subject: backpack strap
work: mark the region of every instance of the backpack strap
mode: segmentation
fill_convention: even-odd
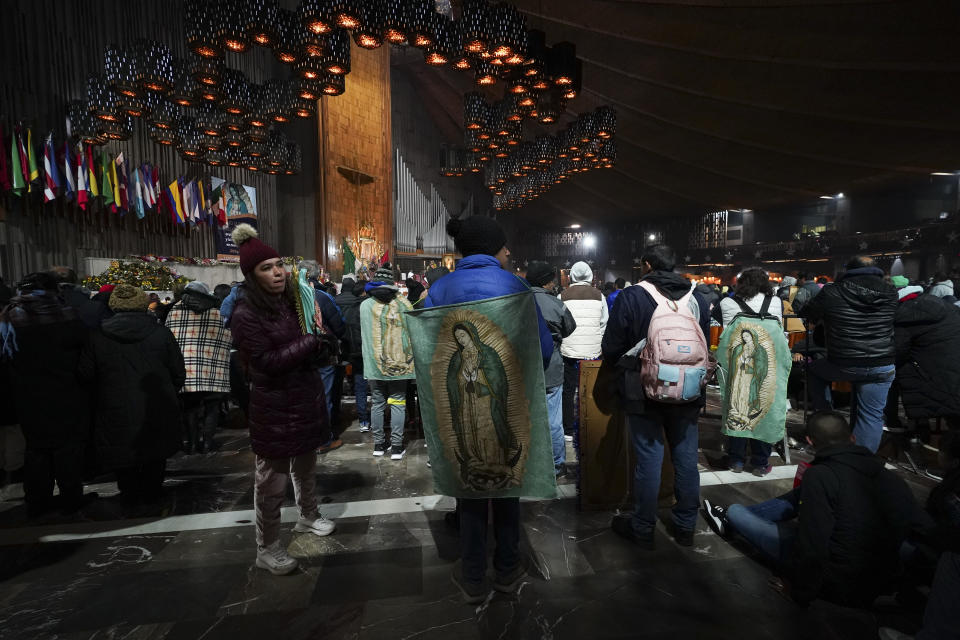
[[[755,313],[739,296],[734,296],[732,299],[738,304],[743,314],[750,315],[755,315]]]
[[[656,286],[651,283],[646,281],[641,281],[638,285],[650,294],[658,305],[665,305],[672,311],[677,313],[682,306],[687,306],[694,290],[695,285],[691,282],[691,289],[679,300],[673,300],[666,297],[658,290]]]
[[[761,318],[765,317],[769,315],[769,310],[772,300],[772,296],[766,295],[764,298],[759,314]]]

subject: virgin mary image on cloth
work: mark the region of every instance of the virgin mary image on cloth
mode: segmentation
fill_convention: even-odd
[[[449,398],[451,423],[456,440],[456,458],[460,464],[461,479],[464,484],[480,490],[499,489],[520,484],[514,472],[524,448],[510,429],[507,419],[508,384],[503,362],[495,349],[481,341],[477,327],[469,322],[459,322],[453,326],[452,334],[457,348],[450,358],[446,376],[447,393]]]
[[[750,429],[752,423],[762,416],[764,408],[761,396],[761,389],[767,374],[768,356],[765,348],[761,345],[756,332],[745,328],[740,331],[740,340],[733,348],[731,359],[732,370],[728,379],[730,404],[727,423],[729,428]]]
[[[480,301],[416,310],[403,314],[414,351],[421,413],[437,493],[464,498],[524,496],[553,498],[556,492],[543,379],[543,361],[536,332],[536,311],[531,294],[523,293]]]

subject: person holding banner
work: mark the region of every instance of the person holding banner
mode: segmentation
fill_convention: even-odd
[[[425,430],[428,434],[432,467],[440,491],[444,489],[438,475],[454,466],[450,494],[457,496],[460,519],[461,560],[452,577],[468,604],[482,602],[490,591],[486,580],[488,513],[492,509],[496,543],[493,589],[507,594],[516,590],[526,573],[519,554],[520,522],[519,494],[556,492],[542,371],[551,358],[555,343],[526,283],[506,270],[510,256],[504,231],[494,219],[484,216],[471,216],[464,220],[452,219],[446,227],[463,257],[455,271],[432,284],[422,309],[405,315],[408,326],[438,306],[463,304],[463,309],[451,309],[440,325],[449,329],[436,331],[437,349],[428,354],[442,375],[442,386],[430,384],[431,360],[423,357],[428,341],[412,336]],[[508,322],[510,312],[529,302],[531,319],[536,308],[540,362],[517,355],[521,346],[533,353],[533,323]],[[499,324],[469,309],[469,303],[524,293],[529,294],[506,302]],[[443,458],[442,434],[448,434],[454,454]],[[532,368],[539,378],[523,375]],[[438,431],[436,447],[429,438]],[[520,339],[510,339],[515,332],[524,334]],[[537,384],[538,399],[531,397]]]
[[[256,230],[242,223],[232,232],[239,249],[241,270],[245,277],[230,323],[233,341],[246,367],[251,384],[249,423],[252,450],[256,455],[255,484],[256,536],[258,548],[256,566],[277,575],[289,574],[297,569],[298,564],[280,544],[281,506],[285,497],[287,477],[291,475],[300,516],[293,531],[324,536],[333,532],[335,524],[318,513],[314,472],[317,448],[329,439],[330,431],[322,378],[318,364],[329,344],[321,338],[323,330],[323,315],[307,309],[315,329],[304,330],[298,310],[303,293],[298,280],[289,277],[277,252],[257,238]],[[314,303],[313,291],[308,288],[307,302]]]

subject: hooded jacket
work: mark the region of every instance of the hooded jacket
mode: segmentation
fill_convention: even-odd
[[[536,297],[536,301],[553,338],[554,348],[550,362],[544,373],[546,389],[550,389],[563,384],[563,362],[561,354],[562,343],[575,331],[577,324],[571,313],[557,297],[548,293],[541,287],[532,287]]]
[[[395,285],[378,282],[372,282],[365,287],[370,297],[360,304],[361,335],[365,377],[369,380],[407,380],[415,377],[412,347],[407,330],[402,318],[402,314],[413,309],[407,298],[399,295],[399,290]]]
[[[790,559],[792,578],[792,595],[797,602],[805,603],[819,597],[847,606],[860,606],[871,603],[888,586],[897,568],[899,547],[911,529],[926,520],[903,480],[884,468],[884,461],[865,448],[850,443],[827,447],[818,452],[797,490],[799,501],[799,528]]]
[[[561,348],[561,356],[581,360],[599,358],[601,354],[601,343],[609,318],[609,311],[602,293],[588,282],[575,282],[561,293],[560,299],[572,315],[576,325],[576,330],[562,341]]]
[[[894,321],[895,329],[897,380],[900,387],[903,404],[909,418],[927,418],[943,416],[960,416],[960,312],[957,307],[940,298],[929,294],[902,301],[897,308]]]
[[[342,340],[343,348],[342,352],[353,367],[355,373],[363,373],[362,341],[359,308],[364,298],[356,296],[351,288],[345,288],[336,298],[336,303],[343,315],[345,328],[344,336]]]
[[[102,322],[101,332],[93,332],[82,354],[78,370],[81,376],[95,384],[95,418],[94,439],[100,464],[106,470],[125,468],[144,462],[165,459],[177,451],[181,446],[179,405],[176,393],[183,384],[186,374],[180,349],[171,332],[147,312],[121,312]]]
[[[611,366],[615,366],[624,354],[647,337],[650,322],[657,305],[652,296],[639,286],[631,286],[621,290],[614,305],[602,342],[603,359]],[[642,279],[654,285],[668,299],[679,301],[692,289],[690,281],[678,274],[666,271],[653,271]],[[619,391],[626,413],[644,413],[647,401],[639,382],[627,384],[627,371],[618,367]],[[694,311],[705,337],[709,340],[710,307],[706,300],[695,291],[691,299],[691,311]],[[690,403],[694,406],[703,406],[705,400],[703,395],[698,403]]]
[[[946,280],[935,283],[928,291],[929,295],[941,298],[955,296],[954,283],[950,280]]]
[[[230,323],[234,347],[239,351],[251,382],[248,424],[250,429],[252,450],[257,455],[269,459],[290,458],[315,449],[330,439],[330,429],[321,374],[317,362],[321,341],[313,334],[302,335],[296,310],[281,303],[275,316],[263,313],[241,296],[233,311]]]
[[[184,393],[202,392],[219,393],[230,393],[230,355],[232,338],[229,329],[225,328],[219,310],[219,300],[214,296],[188,290],[184,292],[182,299],[172,307],[167,315],[165,324],[172,332],[182,352],[186,368],[186,379],[182,389]]]
[[[798,312],[816,323],[822,320],[825,324],[827,359],[840,366],[861,367],[877,367],[895,364],[894,317],[897,309],[898,295],[894,286],[883,281],[883,271],[873,267],[848,270],[834,283],[827,285]]]

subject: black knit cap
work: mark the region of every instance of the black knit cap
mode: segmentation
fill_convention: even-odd
[[[556,276],[556,271],[554,267],[545,261],[532,261],[527,265],[526,280],[532,286],[541,287],[554,280]]]
[[[457,218],[452,218],[447,224],[446,229],[448,234],[454,238],[455,246],[464,257],[477,254],[495,255],[506,245],[506,237],[504,231],[494,219],[480,215],[475,215],[462,220]]]

